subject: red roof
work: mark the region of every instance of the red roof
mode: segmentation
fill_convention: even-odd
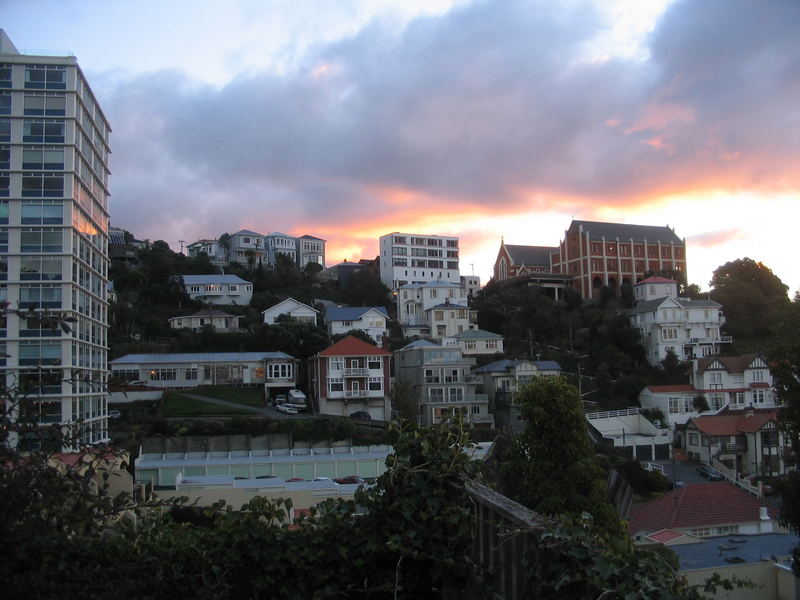
[[[700,432],[709,435],[736,435],[743,432],[755,432],[759,430],[767,423],[771,421],[777,421],[777,410],[753,412],[746,411],[724,414],[699,416],[689,420]]]
[[[662,529],[647,536],[653,540],[662,543],[667,543],[674,540],[687,535],[683,532],[669,529]]]
[[[683,392],[694,392],[695,388],[691,385],[685,384],[680,384],[678,385],[647,386],[646,390],[647,389],[655,393]]]
[[[363,356],[392,355],[389,351],[380,348],[351,335],[346,337],[319,353],[319,356]]]
[[[683,529],[705,527],[727,524],[754,523],[759,521],[759,510],[762,505],[757,499],[726,481],[690,484],[672,491],[659,498],[636,507],[632,509],[629,518],[630,532],[634,534],[643,530],[655,532],[665,529]],[[772,507],[766,507],[771,519],[777,519],[777,511]]]

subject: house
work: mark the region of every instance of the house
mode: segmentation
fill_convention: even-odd
[[[438,280],[456,285],[460,285],[459,256],[459,239],[456,237],[395,232],[379,237],[380,261],[380,280],[394,292],[404,285],[411,283],[421,283]]]
[[[226,249],[221,247],[217,239],[201,239],[186,246],[188,256],[192,257],[196,257],[202,254],[206,254],[211,262],[213,264],[220,267],[228,264]]]
[[[191,315],[171,317],[169,320],[171,329],[189,329],[192,331],[199,331],[206,327],[210,327],[219,333],[237,333],[240,331],[239,322],[242,316],[234,315],[216,309],[211,308],[207,309],[203,309]]]
[[[326,240],[309,235],[304,235],[295,239],[295,245],[297,264],[299,268],[303,269],[310,263],[316,263],[325,268],[325,248]]]
[[[633,286],[636,302],[635,307],[626,311],[630,324],[639,331],[648,361],[656,367],[667,357],[668,352],[672,351],[681,362],[696,358],[719,354],[722,344],[732,342],[731,336],[722,336],[720,330],[725,321],[720,304],[709,299],[694,299],[678,297],[677,282],[663,277],[650,277]]]
[[[695,398],[699,395],[693,386],[685,384],[678,385],[646,386],[638,396],[640,407],[647,409],[657,409],[663,414],[666,421],[665,425],[670,427],[674,432],[676,425],[683,425],[692,417],[699,415],[701,406]]]
[[[506,244],[502,239],[501,244],[494,265],[493,277],[495,281],[502,281],[534,273],[552,273],[551,254],[558,248],[545,246],[531,246]]]
[[[277,318],[283,315],[290,318],[299,323],[308,323],[316,325],[319,311],[307,305],[292,298],[288,298],[263,311],[262,310],[263,323],[270,325],[274,324]]]
[[[656,499],[634,507],[629,514],[629,532],[636,542],[646,542],[645,537],[666,529],[672,531],[702,538],[715,536],[746,535],[775,532],[778,528],[777,519],[777,510],[765,504],[726,481],[690,484],[672,491]]]
[[[460,287],[467,290],[468,298],[474,297],[481,289],[480,277],[473,275],[466,276],[462,275],[460,278]]]
[[[451,303],[447,297],[444,302],[426,309],[426,321],[429,325],[429,329],[428,336],[434,340],[440,340],[445,337],[451,337],[459,333],[467,331],[471,326],[470,324],[477,319],[476,312],[470,310],[467,304],[463,304]]]
[[[297,262],[296,238],[292,236],[278,232],[274,232],[265,236],[265,241],[267,253],[267,261],[270,266],[276,266],[278,255],[284,255],[291,260],[292,264]]]
[[[462,331],[468,329],[471,322],[469,312],[460,316],[454,315],[453,319],[460,319],[448,333],[445,318],[451,318],[442,312],[438,313],[431,309],[438,307],[439,312],[443,310],[442,305],[459,305],[458,309],[451,309],[455,311],[468,311],[468,291],[457,284],[443,281],[431,281],[420,283],[412,283],[401,286],[396,295],[397,317],[406,337],[412,337],[413,335],[443,337],[437,334],[438,326],[443,325],[442,331],[445,335],[458,333],[458,325],[462,325]],[[434,317],[440,317],[441,321],[437,322],[433,328],[430,319]]]
[[[257,232],[245,229],[242,229],[230,235],[227,251],[227,258],[229,262],[237,262],[243,265],[257,266],[266,262],[267,258],[267,250],[265,244],[265,236]]]
[[[694,387],[698,394],[705,397],[710,408],[716,410],[727,404],[732,408],[741,408],[751,405],[756,408],[770,408],[776,406],[772,375],[763,356],[756,354],[749,354],[735,357],[707,357],[693,360],[690,382]]]
[[[561,366],[554,361],[511,360],[503,359],[472,370],[472,375],[482,381],[481,389],[491,400],[495,422],[498,428],[510,427],[512,432],[518,432],[524,429],[525,425],[521,417],[518,406],[514,403],[513,397],[523,384],[529,383],[534,377],[558,377],[561,373]]]
[[[777,409],[756,409],[732,410],[727,407],[712,415],[703,415],[691,418],[686,425],[684,443],[690,457],[711,464],[715,460],[720,462],[727,468],[746,477],[762,475],[783,475],[786,471],[785,451],[789,442],[779,426]]]
[[[495,422],[489,411],[489,400],[487,395],[477,391],[481,382],[479,378],[471,375],[470,370],[475,364],[474,359],[464,357],[459,349],[454,347],[445,347],[426,340],[417,340],[395,352],[395,376],[397,381],[405,381],[411,385],[418,406],[421,425],[431,425],[440,422],[453,414],[460,414],[468,426],[478,428],[491,428]]]
[[[189,297],[193,300],[198,300],[207,304],[218,305],[231,305],[248,306],[252,297],[253,287],[252,283],[244,280],[235,275],[182,275],[181,277]]]
[[[312,399],[316,402],[320,414],[348,416],[356,412],[366,412],[375,420],[391,420],[391,409],[388,397],[390,389],[390,365],[391,353],[353,336],[347,336],[321,352],[309,360],[309,375]]]
[[[552,273],[569,275],[573,277],[573,286],[584,299],[598,298],[604,285],[618,291],[623,284],[633,285],[644,278],[645,273],[668,271],[686,273],[686,243],[669,227],[596,222],[573,220],[559,245],[551,254]]]
[[[204,385],[263,385],[267,388],[295,388],[297,379],[297,359],[282,352],[212,352],[207,353],[135,354],[125,355],[109,362],[112,375],[119,381],[134,382],[147,387],[168,388],[192,388]]]
[[[504,352],[504,340],[503,336],[495,333],[482,330],[476,328],[474,329],[467,329],[453,335],[443,337],[441,340],[442,345],[448,347],[456,347],[460,348],[464,356],[489,355]]]
[[[387,334],[388,314],[383,306],[377,307],[337,307],[327,309],[326,314],[327,327],[329,335],[345,334],[352,330],[361,330],[365,332],[379,344],[382,344],[384,336]]]

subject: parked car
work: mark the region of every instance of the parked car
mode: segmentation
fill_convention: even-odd
[[[298,410],[287,404],[278,404],[276,407],[277,410],[282,413],[291,415],[295,415],[300,414]]]
[[[349,415],[351,419],[371,420],[371,416],[368,412],[364,411],[358,411],[354,412]]]
[[[281,404],[285,404],[286,402],[286,395],[284,394],[279,394],[277,395],[276,395],[273,402],[276,406]]]
[[[288,399],[286,402],[286,404],[299,411],[304,411],[307,406],[307,399],[305,393],[297,389],[293,389],[288,392]]]
[[[709,480],[714,481],[724,480],[722,473],[710,466],[701,465],[696,468],[696,472],[703,477]]]
[[[366,483],[366,480],[362,477],[354,475],[350,475],[352,476],[347,476],[339,478],[335,478],[334,481],[340,484],[361,484]]]
[[[108,413],[108,417],[112,419],[116,419],[121,417],[121,412],[118,410],[109,410]]]

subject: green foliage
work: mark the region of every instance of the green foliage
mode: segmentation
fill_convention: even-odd
[[[510,457],[502,469],[504,493],[527,507],[546,515],[566,515],[576,519],[586,512],[592,514],[595,531],[608,536],[622,536],[622,526],[613,506],[609,500],[603,473],[594,458],[594,450],[588,434],[582,404],[576,389],[560,378],[540,377],[523,386],[514,398],[527,425],[525,431],[514,438]]]
[[[365,331],[361,329],[352,329],[343,334],[335,334],[332,338],[332,342],[337,342],[346,337],[351,336],[355,337],[372,345],[375,346],[376,344],[375,340]]]
[[[413,386],[410,381],[400,379],[396,379],[390,392],[391,407],[397,411],[403,419],[409,422],[416,423],[420,412],[420,406],[414,393]]]
[[[347,289],[342,296],[345,303],[354,306],[388,306],[391,298],[391,292],[380,279],[376,273],[368,269],[361,269],[352,274],[349,281]]]

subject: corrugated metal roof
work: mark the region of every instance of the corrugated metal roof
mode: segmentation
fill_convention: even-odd
[[[214,274],[209,274],[207,275],[181,275],[185,285],[202,284],[247,284],[252,283],[242,279],[235,275],[229,274],[220,275]]]
[[[198,363],[221,362],[249,362],[262,361],[268,359],[288,359],[295,360],[293,357],[283,352],[245,352],[241,353],[227,352],[217,353],[176,353],[154,354],[128,354],[108,362],[112,365],[144,363],[152,364],[157,363]]]
[[[373,311],[377,311],[386,318],[388,318],[388,313],[384,307],[335,307],[326,310],[326,318],[329,320],[355,320],[359,319],[368,312]]]

